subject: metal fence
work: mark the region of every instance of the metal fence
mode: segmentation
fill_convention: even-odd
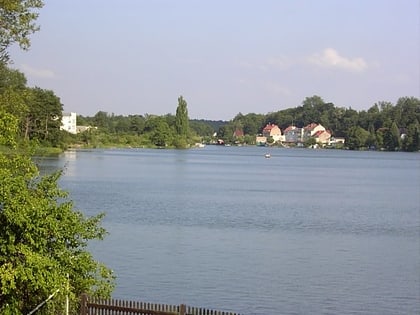
[[[134,301],[121,300],[115,299],[98,299],[90,297],[84,293],[81,297],[80,315],[133,315],[137,314],[148,315],[240,315],[236,313],[220,311],[187,306],[184,304],[177,305],[157,304]]]

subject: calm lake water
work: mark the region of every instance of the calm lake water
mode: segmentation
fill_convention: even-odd
[[[114,270],[117,277],[117,285],[113,297],[169,304],[181,304],[251,314],[420,314],[420,154],[242,147],[208,146],[202,149],[182,150],[150,150],[146,149],[71,151],[56,159],[44,159],[41,163],[46,170],[64,166],[66,172],[59,183],[68,191],[77,208],[89,215],[105,212],[104,225],[110,233],[104,241],[93,243],[91,247],[96,257]],[[263,158],[266,152],[272,153],[270,159]]]

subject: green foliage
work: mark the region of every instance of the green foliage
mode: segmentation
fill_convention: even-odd
[[[405,151],[411,152],[418,151],[420,150],[420,127],[418,123],[413,123],[408,126],[407,130],[407,134],[403,137],[402,142],[402,149]]]
[[[400,135],[399,130],[395,122],[391,123],[391,127],[387,128],[386,129],[383,136],[383,145],[386,150],[391,151],[395,151],[399,149],[400,147]]]
[[[355,127],[351,127],[348,133],[347,145],[349,149],[353,150],[357,150],[366,147],[367,140],[369,139],[370,133],[364,129],[358,126],[353,126]]]
[[[43,1],[39,0],[0,0],[0,62],[5,62],[9,60],[9,55],[7,50],[12,44],[17,43],[22,49],[27,50],[30,45],[29,35],[39,30],[39,28],[35,23],[38,16],[37,10],[43,6]]]
[[[61,139],[60,128],[61,124],[62,112],[63,107],[58,97],[50,90],[44,90],[40,88],[30,88],[31,96],[29,102],[29,107],[30,109],[25,119],[25,137],[30,140],[38,140],[48,145],[57,146]]]
[[[316,145],[317,143],[316,144],[316,139],[311,137],[307,139],[304,144],[305,147],[312,147]]]
[[[229,123],[219,128],[217,135],[218,138],[223,139],[225,143],[233,143],[234,141],[233,135],[235,130],[235,125],[231,123]]]
[[[18,119],[12,115],[0,109],[0,146],[6,146],[11,148],[15,148],[16,144],[16,137],[18,129],[17,127],[18,123]]]
[[[72,314],[76,314],[78,296],[83,292],[104,297],[109,296],[113,288],[114,277],[109,269],[95,261],[87,249],[88,241],[95,239],[102,239],[107,233],[100,225],[103,214],[87,218],[80,211],[76,211],[66,192],[62,191],[57,184],[62,172],[59,172],[41,177],[29,154],[0,154],[0,176],[2,183],[0,190],[0,258],[0,314],[27,314],[50,295],[59,290],[55,297],[43,307],[43,314],[63,313],[65,295],[70,297],[72,308]],[[1,114],[0,119],[0,144],[14,147],[18,120],[9,114]]]
[[[183,98],[181,95],[178,99],[178,105],[176,110],[175,123],[175,128],[177,135],[178,135],[185,138],[188,136],[189,128],[189,120],[187,107],[187,103]]]
[[[212,137],[213,135],[216,131],[212,126],[211,124],[203,120],[190,120],[189,125],[191,129],[191,131],[195,132],[198,136],[205,137]]]
[[[25,89],[27,81],[24,75],[24,74],[17,70],[9,69],[5,63],[0,62],[0,94],[1,94],[6,90],[4,89],[9,89],[21,91]]]
[[[244,115],[240,113],[232,120],[231,124],[233,124],[235,128],[240,127],[246,135],[254,135],[254,136],[261,130],[264,125],[265,127],[265,120],[269,119],[273,119],[273,121],[275,121],[273,117],[269,118],[265,118],[265,116],[261,114],[250,113],[245,115]],[[267,115],[270,116],[271,114]]]
[[[146,122],[145,130],[149,131],[149,139],[151,140],[152,144],[158,147],[166,147],[170,143],[172,139],[172,135],[171,130],[164,117],[155,116],[149,118]]]
[[[267,137],[267,143],[271,145],[272,144],[274,143],[274,140],[272,136],[268,136],[270,137]]]

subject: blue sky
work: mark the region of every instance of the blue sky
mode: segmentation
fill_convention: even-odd
[[[396,102],[399,97],[408,96],[420,97],[420,1],[414,0],[252,0],[124,0],[114,1],[92,0],[46,0],[38,21],[42,30],[32,36],[32,48],[27,52],[21,52],[15,46],[11,51],[13,66],[25,73],[29,85],[53,90],[60,98],[66,111],[74,111],[81,115],[92,116],[100,110],[117,114],[175,114],[177,99],[182,94],[187,101],[190,118],[231,120],[238,113],[266,113],[301,105],[306,96],[319,95],[327,102],[359,110],[368,108],[378,101]]]

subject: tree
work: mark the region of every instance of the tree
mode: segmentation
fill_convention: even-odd
[[[220,127],[217,133],[217,137],[220,139],[223,139],[225,143],[233,143],[234,141],[233,136],[235,129],[234,123],[230,122],[229,123]]]
[[[130,130],[136,134],[139,135],[143,132],[145,125],[145,120],[143,116],[139,115],[131,115],[129,116],[130,122]]]
[[[383,144],[386,150],[391,151],[395,151],[399,149],[400,147],[400,133],[398,128],[395,122],[391,123],[391,127],[386,129],[385,134],[384,132]]]
[[[59,188],[57,183],[61,175],[61,171],[41,177],[29,153],[15,154],[18,118],[8,113],[0,111],[0,145],[8,147],[12,152],[8,154],[0,153],[0,176],[2,180],[0,194],[0,314],[9,315],[27,314],[53,294],[53,299],[43,307],[43,314],[64,314],[65,298],[69,296],[71,314],[77,314],[78,296],[83,292],[102,297],[109,297],[113,286],[114,278],[111,271],[103,265],[97,262],[87,250],[88,241],[95,239],[102,239],[107,232],[99,225],[103,214],[88,218],[79,211],[75,210],[72,202],[68,200],[68,194]],[[17,152],[24,152],[21,147]]]
[[[369,135],[366,141],[366,145],[369,149],[373,149],[377,147],[378,145],[377,137],[375,133],[373,124],[372,123],[369,127]]]
[[[24,127],[26,118],[29,111],[28,101],[30,96],[30,93],[26,86],[26,79],[23,73],[16,70],[9,69],[6,64],[0,62],[0,108],[18,118],[22,133],[25,134],[25,127]]]
[[[98,111],[94,116],[93,119],[94,125],[99,128],[109,131],[111,125],[110,118],[110,117],[107,112],[102,111]]]
[[[162,147],[166,147],[171,140],[171,130],[165,119],[163,117],[155,116],[150,116],[147,120],[145,126],[145,130],[149,133],[149,137],[151,141],[155,146]]]
[[[263,126],[264,125],[264,115],[252,113],[246,114],[248,115],[242,115],[240,112],[233,120],[234,123],[239,123],[242,128],[245,135],[251,135],[254,137]]]
[[[187,138],[189,129],[189,120],[187,107],[187,103],[183,98],[181,95],[178,99],[178,105],[176,111],[175,124],[175,128],[178,135],[182,137]]]
[[[304,101],[302,102],[303,114],[304,125],[306,125],[316,121],[319,121],[320,115],[320,111],[325,103],[324,102],[322,98],[319,96],[315,95],[311,97],[306,97]]]
[[[402,150],[410,152],[420,151],[420,127],[418,123],[413,123],[408,126],[407,131],[402,140]]]
[[[358,126],[354,126],[349,129],[348,136],[346,142],[348,147],[352,150],[356,150],[366,146],[366,143],[369,138],[370,134],[369,132],[362,128]]]
[[[306,148],[307,147],[314,147],[317,143],[316,144],[316,139],[312,137],[311,137],[307,139],[304,144]]]
[[[26,87],[27,81],[25,76],[22,72],[8,68],[6,64],[2,62],[0,62],[0,94],[2,94],[3,93],[5,89],[9,89],[10,88],[14,90],[18,90],[21,91],[25,89]]]
[[[8,49],[12,44],[17,43],[21,49],[26,50],[30,47],[29,35],[30,35],[39,30],[39,26],[36,25],[35,22],[39,14],[35,11],[43,7],[43,0],[0,0],[0,62],[5,62],[9,61]]]
[[[50,90],[46,90],[36,87],[29,90],[31,94],[29,98],[29,111],[26,117],[25,126],[25,135],[27,135],[29,139],[35,139],[40,140],[49,145],[56,146],[60,139],[60,130],[63,106],[59,98]]]

